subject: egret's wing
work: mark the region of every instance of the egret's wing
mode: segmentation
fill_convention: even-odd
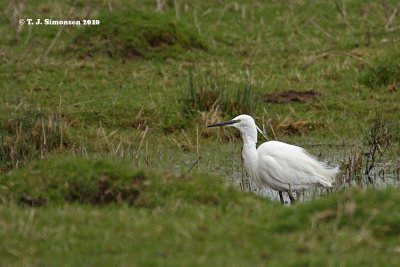
[[[300,147],[291,145],[285,143],[274,141],[263,143],[257,150],[259,157],[259,171],[270,178],[284,184],[288,184],[294,186],[303,186],[317,184],[325,186],[332,186],[333,178],[337,171],[334,171],[318,160]],[[261,177],[264,176],[260,174]]]

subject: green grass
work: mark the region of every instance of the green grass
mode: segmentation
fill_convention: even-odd
[[[118,57],[124,60],[132,60],[175,57],[189,49],[206,49],[205,45],[201,42],[199,36],[185,27],[183,23],[177,23],[164,14],[150,13],[145,13],[132,10],[124,12],[108,12],[104,15],[99,15],[100,25],[96,27],[85,29],[74,39],[75,48],[71,52],[77,52],[84,57],[91,57],[95,55],[104,55],[108,54],[111,58]]]
[[[398,61],[399,15],[394,16],[398,1],[210,1],[168,1],[164,9],[156,10],[154,0],[119,1],[55,1],[41,0],[18,3],[3,1],[0,5],[5,14],[0,19],[0,216],[0,263],[6,265],[90,265],[177,266],[181,265],[244,266],[398,265],[398,203],[400,195],[394,190],[351,190],[332,194],[326,198],[287,208],[239,191],[223,182],[241,172],[240,134],[229,130],[206,129],[207,124],[231,118],[241,113],[251,113],[260,127],[264,125],[269,137],[301,145],[315,153],[344,165],[354,155],[368,153],[368,136],[377,118],[385,123],[382,135],[391,145],[384,161],[393,166],[393,178],[398,167],[399,147],[399,66]],[[100,25],[91,27],[18,25],[19,18],[67,19],[99,19]],[[315,91],[320,97],[304,103],[293,102],[281,104],[263,102],[264,95],[288,90]]]
[[[83,28],[67,27],[56,39],[57,27],[36,26],[16,28],[4,17],[0,31],[4,37],[2,53],[5,63],[2,67],[3,119],[12,116],[17,106],[30,111],[39,108],[55,112],[60,106],[66,118],[86,127],[81,134],[88,135],[87,129],[105,127],[110,129],[132,127],[145,123],[155,130],[170,133],[185,129],[190,131],[198,119],[196,115],[179,122],[182,117],[186,118],[186,102],[181,93],[189,89],[190,71],[193,71],[193,83],[198,86],[214,85],[217,90],[232,92],[221,96],[217,103],[222,107],[224,118],[235,116],[234,112],[251,112],[261,124],[265,109],[268,117],[276,127],[283,120],[292,121],[307,120],[324,126],[311,132],[310,139],[357,139],[378,112],[392,121],[398,108],[398,91],[391,91],[376,85],[370,86],[368,69],[380,71],[381,58],[394,58],[398,36],[395,31],[385,31],[384,8],[378,3],[349,2],[345,7],[347,14],[344,19],[333,3],[312,4],[299,1],[289,4],[277,2],[259,3],[253,6],[245,2],[236,4],[204,3],[185,8],[183,2],[178,6],[179,20],[172,5],[165,12],[155,13],[152,1],[132,4],[115,3],[110,13],[110,7],[100,4],[91,8],[92,17],[103,21],[100,25]],[[253,101],[241,101],[235,91],[251,86],[255,99],[273,91],[296,90],[313,90],[321,94],[320,98],[309,103],[285,105],[260,103],[253,107]],[[26,16],[63,16],[53,11],[68,6],[45,1],[34,4],[30,3],[25,6]],[[80,2],[73,10],[76,17],[83,19],[87,6]],[[167,41],[154,48],[148,43],[152,37]],[[398,72],[390,71],[382,78],[391,81]],[[135,49],[137,56],[123,56],[128,49]],[[45,54],[54,39],[54,46]],[[155,35],[150,38],[145,32]],[[195,49],[203,46],[209,49]],[[239,102],[242,108],[235,108]],[[134,119],[140,113],[140,119]],[[208,98],[201,101],[208,103]]]
[[[198,176],[194,179],[184,176],[174,177],[170,175],[158,175],[132,169],[125,164],[108,160],[75,158],[64,158],[54,157],[49,160],[44,160],[33,163],[24,169],[12,171],[1,177],[1,198],[3,203],[17,203],[30,206],[54,206],[66,203],[73,203],[99,205],[103,205],[115,203],[141,207],[149,207],[162,206],[170,201],[182,198],[195,203],[211,203],[215,205],[226,205],[238,196],[239,192],[231,187],[222,185],[221,178],[205,176]]]
[[[366,69],[360,77],[360,81],[364,84],[372,88],[377,88],[384,86],[388,87],[389,90],[392,86],[392,90],[396,90],[396,89],[400,82],[400,66],[399,62],[400,56],[396,54],[394,54],[389,57],[381,59],[372,66]]]
[[[9,266],[28,265],[64,265],[68,266],[89,265],[107,266],[112,265],[152,266],[157,265],[175,266],[179,265],[258,266],[288,266],[295,265],[318,266],[322,264],[351,266],[365,264],[376,266],[394,266],[399,263],[397,255],[400,214],[397,204],[400,199],[399,191],[393,189],[379,190],[350,190],[315,201],[290,207],[282,207],[278,203],[259,198],[251,194],[239,192],[220,178],[198,175],[187,177],[175,177],[145,173],[131,168],[127,165],[107,160],[87,160],[67,158],[55,158],[34,163],[31,167],[11,172],[0,179],[2,202],[0,206],[1,223],[0,228],[2,264]],[[82,191],[97,186],[105,175],[113,178],[115,194],[122,193],[132,182],[140,194],[134,202],[116,201],[102,203],[86,201],[90,192],[71,202],[60,199],[72,181],[79,182]],[[36,208],[20,202],[19,195],[29,193],[47,200],[43,206]],[[140,175],[142,183],[135,183]]]

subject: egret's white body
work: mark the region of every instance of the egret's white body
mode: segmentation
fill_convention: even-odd
[[[241,133],[243,141],[243,145],[242,156],[244,160],[245,169],[251,178],[257,185],[262,186],[266,185],[275,190],[279,191],[282,202],[283,200],[281,193],[283,191],[288,192],[291,199],[293,198],[290,193],[292,191],[307,189],[311,187],[332,187],[335,177],[339,170],[339,167],[332,168],[328,167],[325,163],[321,162],[301,147],[296,146],[277,141],[270,141],[262,144],[256,149],[257,139],[257,127],[253,118],[247,115],[241,115],[236,117],[231,121],[210,125],[210,127],[221,126],[231,126],[237,128]]]

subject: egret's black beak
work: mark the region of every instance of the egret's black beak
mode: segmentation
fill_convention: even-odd
[[[209,125],[207,126],[210,127],[217,127],[230,125],[240,122],[240,120],[229,120],[231,121],[222,122]]]

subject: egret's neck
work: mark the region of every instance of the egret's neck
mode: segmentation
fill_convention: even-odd
[[[250,147],[250,146],[255,148],[257,141],[257,129],[255,125],[253,127],[249,127],[241,128],[239,129],[241,133],[244,145]]]
[[[249,165],[249,168],[254,166],[250,166],[251,165],[253,165],[253,162],[258,162],[258,156],[256,148],[256,143],[251,141],[252,142],[248,141],[246,143],[245,139],[243,139],[244,141],[242,153],[242,156],[244,160],[246,165]]]
[[[251,136],[246,134],[242,134],[243,144],[246,146],[252,146],[256,147],[257,139],[257,133],[255,137],[253,136]]]
[[[258,154],[256,148],[257,136],[257,132],[250,134],[246,133],[244,134],[242,133],[243,142],[243,146],[242,155],[245,165],[245,167],[248,173],[251,177],[256,178],[257,174],[258,162]]]

